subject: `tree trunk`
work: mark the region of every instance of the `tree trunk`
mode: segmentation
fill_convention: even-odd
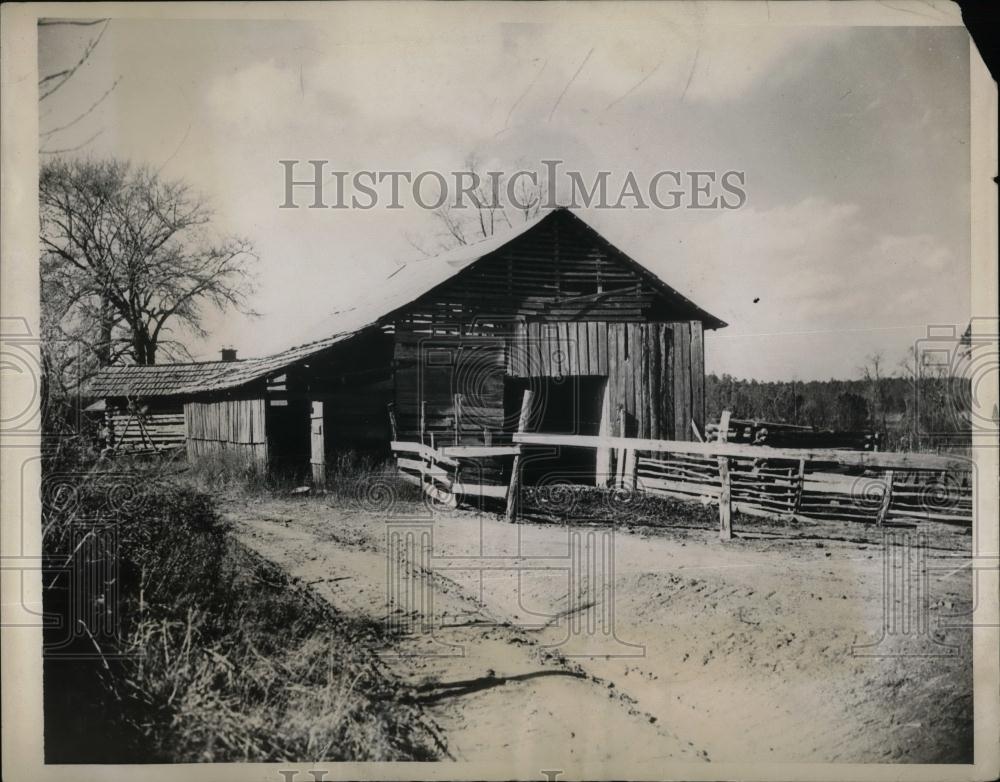
[[[111,364],[112,344],[114,321],[114,309],[112,304],[106,296],[102,296],[100,314],[100,330],[97,351],[98,362],[101,367],[106,367]]]

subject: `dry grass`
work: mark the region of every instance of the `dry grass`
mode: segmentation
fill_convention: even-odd
[[[57,646],[63,641],[60,629],[47,631],[45,665],[46,762],[75,763],[321,760],[424,760],[441,756],[446,750],[433,727],[408,700],[412,695],[379,666],[374,649],[387,643],[376,627],[334,615],[327,606],[234,542],[206,493],[176,480],[177,466],[136,467],[127,473],[118,465],[77,469],[46,496],[43,511],[45,549],[53,565],[45,574],[45,611],[68,617],[81,599],[87,603],[77,615],[92,616],[112,607],[121,619],[115,639],[80,637],[71,648]],[[78,543],[110,527],[116,531],[115,548],[97,549]],[[81,596],[71,574],[75,570],[94,588]],[[113,607],[104,603],[116,593]]]
[[[232,585],[225,611],[206,612],[191,608],[183,619],[171,621],[149,617],[139,622],[130,649],[139,655],[128,684],[136,700],[147,705],[138,724],[141,731],[153,744],[154,751],[178,761],[377,761],[434,759],[444,750],[435,730],[412,705],[402,702],[408,691],[379,668],[370,649],[381,640],[377,628],[335,616],[303,592],[292,588],[282,574],[233,543],[225,562]],[[165,724],[161,711],[170,712]]]

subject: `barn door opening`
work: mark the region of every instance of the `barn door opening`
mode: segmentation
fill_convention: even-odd
[[[607,419],[606,377],[570,375],[561,377],[505,378],[504,395],[505,425],[511,433],[516,428],[524,391],[530,388],[534,393],[529,431],[564,434],[599,435],[606,428],[601,424]],[[595,449],[539,447],[526,455],[522,462],[524,469],[523,476],[526,483],[540,484],[556,482],[566,482],[592,485],[601,478],[597,474],[602,461]]]

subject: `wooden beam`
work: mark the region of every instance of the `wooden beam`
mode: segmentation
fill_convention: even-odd
[[[517,454],[514,458],[511,471],[510,482],[507,493],[506,520],[511,522],[515,520],[519,507],[519,495],[521,487],[521,455]],[[518,425],[517,434],[525,434],[530,420],[533,396],[533,392],[529,389],[524,392]]]

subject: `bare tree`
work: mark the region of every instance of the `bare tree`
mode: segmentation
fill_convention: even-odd
[[[93,27],[97,30],[86,42],[77,58],[65,67],[39,76],[39,102],[44,105],[50,102],[89,61],[106,33],[110,19],[80,20],[43,19],[38,22],[39,28],[75,27]],[[58,135],[74,127],[94,112],[116,88],[120,81],[120,76],[101,94],[94,99],[84,110],[79,112],[73,118],[39,132],[42,144],[41,153],[51,155],[75,151],[84,147],[100,135],[103,129],[99,130],[82,142],[71,147],[60,149],[47,148],[46,144],[56,139]]]
[[[39,184],[42,256],[41,271],[43,318],[47,340],[76,347],[75,354],[85,353],[100,367],[126,358],[140,364],[154,364],[160,350],[175,358],[189,355],[176,333],[178,327],[204,337],[201,321],[205,308],[233,308],[251,315],[246,299],[253,290],[253,279],[247,267],[256,257],[249,241],[240,237],[216,238],[208,229],[212,214],[204,200],[183,183],[163,180],[153,171],[116,160],[53,160],[42,165]]]
[[[475,153],[467,155],[464,165],[465,182],[469,185],[469,192],[462,196],[461,205],[457,204],[455,198],[451,198],[433,213],[443,229],[441,236],[441,250],[456,245],[465,245],[487,239],[499,229],[512,228],[517,222],[530,220],[540,212],[544,181],[536,171],[534,181],[526,177],[518,177],[511,188],[514,203],[507,203],[507,183],[502,175],[492,175],[485,168]]]
[[[872,425],[880,427],[880,431],[885,432],[887,428],[886,409],[886,391],[884,381],[886,377],[884,369],[884,360],[881,353],[877,352],[868,356],[865,364],[861,369],[863,377],[868,386]]]

